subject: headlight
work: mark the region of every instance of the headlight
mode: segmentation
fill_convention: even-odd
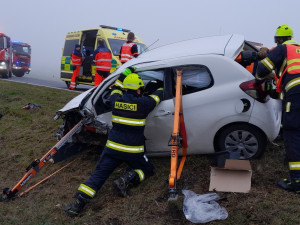
[[[6,70],[7,68],[7,66],[5,62],[1,62],[0,65],[0,69],[2,69]]]

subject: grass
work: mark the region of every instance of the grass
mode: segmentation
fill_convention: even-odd
[[[156,175],[133,189],[130,198],[121,198],[115,195],[111,184],[114,179],[123,172],[125,167],[116,170],[80,216],[74,219],[69,218],[65,215],[63,210],[66,204],[72,201],[79,184],[87,178],[92,172],[100,155],[100,148],[93,148],[77,156],[77,160],[62,171],[23,196],[8,202],[0,202],[0,224],[52,225],[57,224],[71,224],[75,225],[104,224],[111,225],[132,224],[136,225],[157,224],[193,224],[186,220],[182,211],[183,198],[181,194],[176,202],[168,202],[167,180],[169,173],[169,158],[155,158],[151,159],[156,168]],[[56,143],[54,135],[61,121],[52,121],[55,112],[71,99],[77,95],[77,93],[16,83],[0,80],[0,113],[4,115],[0,122],[0,188],[11,187],[23,176],[26,167],[36,158],[40,158],[48,149]],[[287,166],[284,161],[285,155],[282,144],[278,147],[269,145],[263,157],[257,160],[251,160],[253,172],[252,181],[252,188],[250,193],[218,193],[222,196],[226,196],[228,200],[219,203],[228,210],[229,216],[226,220],[208,223],[213,225],[220,224],[230,225],[235,224],[249,224],[296,225],[300,224],[300,196],[277,188],[273,183],[278,179],[288,176]],[[178,188],[187,188],[199,194],[208,193],[210,170],[210,160],[208,156],[188,156]],[[62,162],[57,164],[47,165],[25,186],[24,190],[49,174],[65,165],[68,162]],[[29,102],[38,103],[43,107],[37,110],[23,110],[22,106]]]

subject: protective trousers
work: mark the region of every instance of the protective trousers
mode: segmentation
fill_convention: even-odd
[[[71,76],[71,81],[69,89],[73,90],[74,88],[75,90],[76,84],[76,79],[79,75],[80,70],[80,66],[74,66],[72,67],[76,67],[73,71],[72,78]]]
[[[108,149],[110,148],[105,147],[95,169],[89,179],[79,186],[78,190],[78,194],[82,195],[86,198],[93,198],[98,190],[99,190],[110,175],[115,169],[117,167],[124,162],[139,175],[139,183],[145,179],[154,174],[154,167],[143,154],[133,153],[127,153],[119,151]]]
[[[292,180],[300,180],[300,115],[300,94],[292,94],[294,95],[287,96],[283,102],[283,115],[282,119],[283,131],[283,136],[286,153],[289,164],[290,175]]]
[[[110,73],[111,72],[107,71],[96,70],[94,82],[94,86],[98,86]]]

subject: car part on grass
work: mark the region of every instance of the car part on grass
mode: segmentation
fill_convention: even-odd
[[[258,158],[263,152],[267,144],[267,140],[264,134],[258,129],[248,124],[244,123],[237,123],[228,126],[224,128],[218,136],[217,141],[217,149],[222,150],[226,150],[230,152],[234,152],[239,154],[239,158],[241,159]]]
[[[34,103],[28,103],[28,104],[23,106],[22,109],[29,109],[38,108],[42,108],[41,105]]]
[[[82,119],[55,145],[42,157],[39,159],[35,159],[26,169],[26,173],[16,185],[12,188],[5,188],[3,191],[2,198],[1,196],[1,201],[7,201],[11,199],[16,196],[16,195],[25,184],[48,162],[64,145],[75,133],[79,132],[82,127],[84,123]]]
[[[182,70],[177,70],[176,94],[175,97],[175,105],[174,110],[175,108],[174,117],[173,130],[169,144],[171,147],[171,168],[169,180],[169,200],[177,200],[178,196],[178,192],[176,188],[176,183],[180,178],[183,167],[186,159],[187,151],[187,141],[186,132],[183,114],[182,97]],[[182,152],[183,152],[181,161],[177,169],[178,161],[178,151],[181,143],[182,147]]]

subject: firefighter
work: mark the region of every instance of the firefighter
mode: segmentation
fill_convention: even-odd
[[[256,70],[259,59],[260,60],[264,59],[269,51],[269,49],[265,47],[262,47],[258,52],[250,50],[244,50],[236,57],[235,61],[236,61],[244,67],[251,73],[254,75],[256,74]]]
[[[81,48],[79,44],[76,44],[75,47],[74,51],[72,52],[71,57],[73,68],[73,73],[72,75],[70,84],[69,89],[74,90],[76,86],[76,79],[79,75],[80,69],[80,67],[82,63],[82,53],[80,52],[80,48]]]
[[[94,83],[94,86],[98,86],[110,73],[112,56],[111,51],[106,47],[104,46],[105,42],[103,39],[99,39],[98,42],[98,46],[94,53],[94,61],[96,65],[96,71]]]
[[[273,78],[277,75],[276,84],[277,88],[276,89],[277,94],[282,100],[283,112],[282,121],[283,137],[287,158],[289,163],[290,179],[283,179],[277,182],[278,186],[286,190],[298,192],[300,191],[300,116],[299,118],[300,110],[300,44],[292,40],[293,34],[293,30],[287,25],[285,24],[277,27],[274,39],[277,46],[271,51],[270,51],[265,59],[259,62],[256,77],[259,84],[261,82],[268,77]],[[271,72],[275,69],[276,75]]]
[[[137,45],[133,42],[135,38],[135,36],[133,32],[129,32],[127,38],[127,42],[125,42],[122,46],[120,50],[120,60],[122,64],[123,64],[132,59],[138,57],[138,50]]]
[[[112,110],[112,121],[113,127],[109,134],[105,147],[93,173],[90,178],[80,185],[77,192],[77,197],[75,201],[69,204],[65,210],[68,216],[73,217],[77,215],[83,208],[88,201],[94,197],[96,193],[102,186],[106,180],[117,166],[124,162],[129,166],[127,172],[121,177],[114,181],[114,185],[120,195],[124,197],[128,195],[128,184],[137,184],[154,174],[154,167],[148,160],[144,153],[144,129],[147,115],[160,103],[164,89],[159,88],[149,96],[142,96],[144,84],[138,75],[133,67],[129,67],[121,74],[119,79],[115,83],[115,87],[111,93],[110,99]],[[124,90],[122,92],[121,86]]]

